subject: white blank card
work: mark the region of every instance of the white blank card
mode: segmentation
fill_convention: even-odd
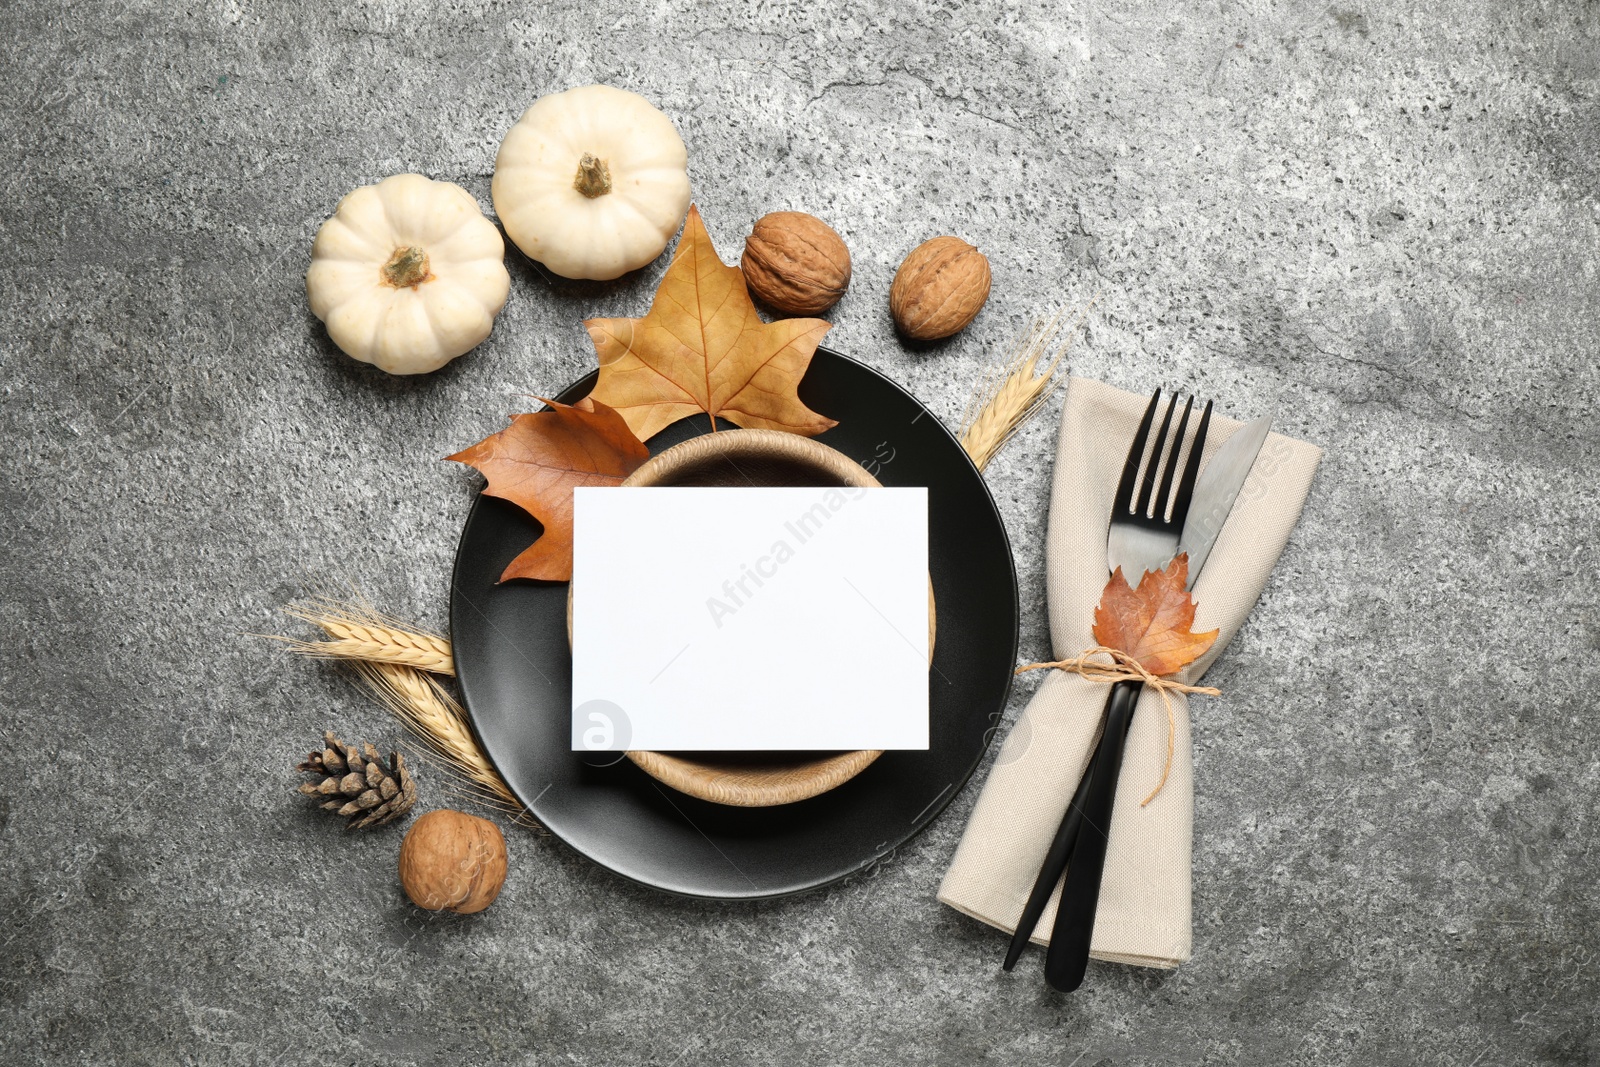
[[[572,739],[574,750],[792,750],[927,749],[928,741],[929,603],[926,488],[588,488],[575,489]]]

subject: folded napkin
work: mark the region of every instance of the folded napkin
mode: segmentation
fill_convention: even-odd
[[[1013,932],[1063,814],[1092,754],[1109,686],[1052,669],[1007,737],[938,893],[941,901],[990,925]],[[1184,693],[1171,694],[1177,727],[1172,768],[1164,788],[1146,807],[1139,804],[1156,786],[1166,762],[1168,719],[1160,694],[1148,688],[1140,696],[1122,764],[1091,950],[1094,958],[1142,966],[1175,967],[1191,955],[1191,846],[1193,802],[1188,703]],[[1048,604],[1054,659],[1070,658],[1097,644],[1091,632],[1093,610],[1107,581],[1106,540],[1112,501],[1128,449],[1149,400],[1090,380],[1072,378],[1064,400],[1047,534]],[[1276,433],[1269,435],[1192,592],[1198,607],[1194,632],[1222,631],[1207,653],[1178,677],[1196,682],[1228,644],[1257,599],[1301,512],[1322,450]],[[1213,415],[1205,448],[1208,457],[1242,425]],[[1034,942],[1047,945],[1059,898],[1059,889],[1032,934]]]

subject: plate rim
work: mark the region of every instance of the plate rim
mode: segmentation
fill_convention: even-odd
[[[984,740],[956,784],[929,806],[916,828],[879,851],[842,870],[827,877],[773,891],[697,892],[640,878],[614,867],[551,827],[528,798],[523,796],[501,770],[494,747],[480,732],[472,707],[469,678],[458,670],[456,681],[467,723],[478,745],[508,787],[545,833],[611,876],[648,889],[686,899],[709,901],[743,901],[783,899],[834,885],[868,869],[925,832],[967,787],[992,745],[1015,685],[1015,675],[1008,672],[996,711],[989,714],[997,720],[985,731]],[[1010,659],[1014,664],[1020,644],[1020,584],[1008,527],[985,477],[947,424],[910,390],[869,364],[821,344],[813,353],[842,361],[864,371],[908,397],[930,417],[940,433],[948,438],[984,491],[984,497],[1001,535],[1010,579],[1011,598]],[[449,619],[451,640],[454,647],[463,550],[473,518],[485,498],[481,490],[473,495],[462,524],[452,562]],[[587,396],[599,374],[596,368],[572,381],[553,396],[560,403],[573,403],[567,397],[582,388]],[[553,410],[546,403],[536,411]]]

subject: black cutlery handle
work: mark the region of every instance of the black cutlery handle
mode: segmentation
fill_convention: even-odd
[[[1045,977],[1052,987],[1061,991],[1074,991],[1082,982],[1087,966],[1105,860],[1119,774],[1128,731],[1143,683],[1122,681],[1114,686],[1102,739],[1087,777],[1091,780],[1082,811],[1083,824],[1068,862],[1067,874],[1046,957]]]
[[[1066,809],[1059,827],[1044,860],[1034,886],[1016,928],[1003,965],[1005,971],[1011,971],[1027,945],[1043,911],[1060,880],[1077,839],[1082,824],[1083,810],[1092,776],[1093,756],[1092,750],[1090,760]]]

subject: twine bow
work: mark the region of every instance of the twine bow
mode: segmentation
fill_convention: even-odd
[[[1141,807],[1148,805],[1162,790],[1168,779],[1174,757],[1176,724],[1175,713],[1169,692],[1221,696],[1221,691],[1214,687],[1189,685],[1169,677],[1154,675],[1132,656],[1122,651],[1104,646],[1095,646],[1070,659],[1048,662],[1036,662],[1019,667],[1014,673],[1019,674],[1034,670],[1051,668],[1077,674],[1093,683],[1110,685],[1127,681],[1141,682],[1159,693],[1165,706],[1168,724],[1166,760],[1160,779],[1155,788],[1141,803]],[[1111,659],[1112,663],[1092,662],[1091,656],[1104,655]]]

